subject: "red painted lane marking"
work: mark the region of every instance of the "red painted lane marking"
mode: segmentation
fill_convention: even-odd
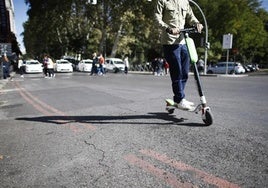
[[[58,114],[62,116],[67,120],[56,120],[54,121],[61,124],[65,124],[70,122],[71,118],[68,116],[63,112],[45,103],[33,95],[25,89],[20,86],[16,81],[15,84],[15,85],[18,89],[21,96],[29,103],[40,112],[44,114],[45,115],[51,116],[57,114]],[[69,124],[70,129],[74,132],[79,132],[83,131],[76,125],[81,125],[86,128],[88,129],[95,130],[96,128],[96,127],[90,124],[86,123],[87,124],[81,123],[75,123],[75,125]],[[54,113],[48,112],[50,111],[54,112]]]
[[[36,109],[43,114],[48,116],[52,116],[54,114],[50,112],[49,112],[45,109],[41,106],[43,105],[40,106],[40,103],[37,101],[35,100],[38,100],[23,88],[21,87],[20,86],[17,82],[15,82],[16,86],[17,87],[19,92],[22,97]],[[57,120],[54,122],[61,123],[66,123],[66,121],[62,120]]]
[[[140,150],[140,153],[158,160],[164,163],[174,167],[179,170],[184,171],[190,171],[195,172],[196,176],[208,183],[211,184],[215,185],[220,188],[238,188],[240,187],[236,184],[231,183],[225,180],[212,175],[200,170],[193,167],[189,165],[183,163],[179,161],[176,161],[167,157],[166,155],[157,153],[157,152],[150,150]]]
[[[34,103],[34,101],[27,97],[27,95],[23,93],[24,92],[20,89],[18,90],[21,96],[29,103],[37,110],[42,113],[46,115],[52,115],[52,113],[47,112],[47,111],[38,105],[39,104]]]
[[[69,127],[73,132],[78,133],[83,131],[78,127],[74,125],[69,125]]]
[[[134,165],[139,167],[148,172],[154,175],[164,181],[171,186],[175,188],[192,188],[194,185],[190,183],[187,182],[183,183],[178,180],[176,176],[172,174],[161,169],[157,168],[153,165],[135,156],[136,155],[131,155],[124,156],[125,160]]]
[[[55,113],[60,115],[65,116],[63,117],[67,120],[57,120],[57,122],[62,123],[68,123],[68,119],[70,122],[71,118],[63,112],[47,104],[40,100],[36,97],[34,96],[29,92],[23,88],[20,87],[20,89],[21,89],[29,96],[42,106]],[[76,124],[84,126],[86,128],[94,130],[96,129],[96,127],[87,123],[76,123]],[[76,129],[74,128],[73,128],[74,130]],[[77,133],[77,130],[76,131]]]
[[[20,90],[21,90],[33,100],[37,103],[41,105],[43,107],[57,114],[64,116],[65,114],[62,112],[54,108],[43,102],[36,97],[34,96],[24,88],[22,88],[16,81],[16,84]]]
[[[88,129],[95,130],[97,129],[96,126],[94,126],[88,123],[78,123],[78,124],[83,126]]]
[[[22,97],[37,110],[43,114],[48,116],[52,116],[54,114],[49,112],[48,111],[38,104],[37,105],[36,101],[33,100],[26,95],[23,91],[24,90],[19,89],[19,92]],[[62,124],[67,122],[63,120],[62,120],[55,120],[55,122]]]

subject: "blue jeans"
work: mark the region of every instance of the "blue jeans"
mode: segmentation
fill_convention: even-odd
[[[101,73],[104,74],[105,74],[104,68],[102,63],[101,65],[100,63],[99,68]]]
[[[184,91],[186,83],[188,79],[189,68],[190,64],[190,60],[188,52],[187,47],[184,43],[184,45],[180,44],[177,44],[173,45],[165,45],[163,46],[164,54],[165,58],[169,64],[170,68],[170,74],[172,82],[172,87],[174,95],[173,100],[178,103],[185,97],[185,95]]]

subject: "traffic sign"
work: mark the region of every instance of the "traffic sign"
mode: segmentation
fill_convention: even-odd
[[[233,35],[231,34],[226,34],[224,35],[223,36],[223,49],[232,49],[232,47]]]

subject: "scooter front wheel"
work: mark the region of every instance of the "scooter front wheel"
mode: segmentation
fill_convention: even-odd
[[[204,123],[205,123],[206,126],[210,126],[213,122],[213,116],[211,112],[210,107],[209,109],[208,107],[204,109],[204,113],[202,118]]]

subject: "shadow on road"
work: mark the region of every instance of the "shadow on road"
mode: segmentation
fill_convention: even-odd
[[[153,112],[155,113],[149,113],[145,115],[130,115],[108,116],[104,116],[100,115],[92,116],[51,116],[29,117],[24,117],[16,118],[16,120],[31,121],[35,122],[50,123],[58,124],[79,123],[88,123],[93,125],[96,124],[133,124],[142,125],[140,124],[147,125],[177,125],[181,126],[200,127],[205,125],[202,123],[195,123],[187,122],[186,124],[187,119],[183,118],[176,118],[176,116],[175,115],[171,115],[167,113],[157,113]],[[161,122],[157,121],[158,120],[162,120]],[[163,120],[166,121],[167,122],[162,122]]]

